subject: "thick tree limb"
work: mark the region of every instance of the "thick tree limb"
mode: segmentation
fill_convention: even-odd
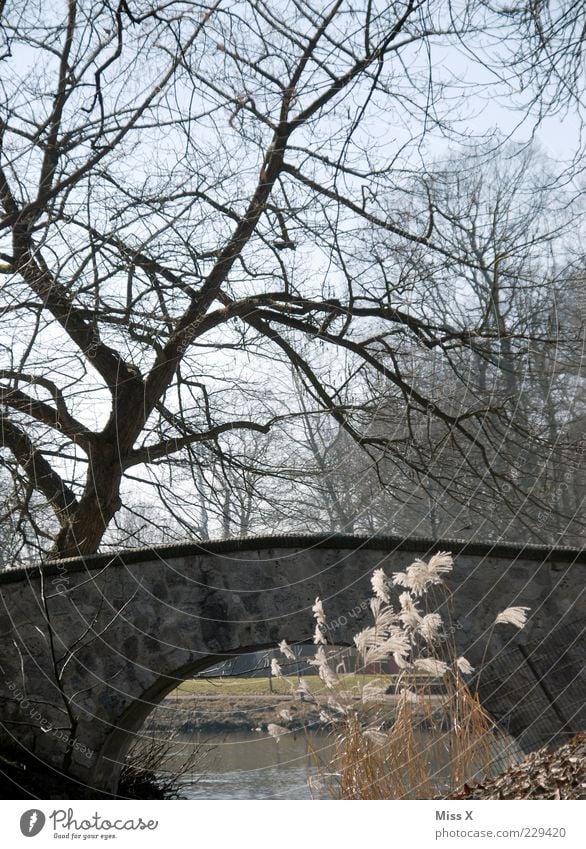
[[[71,514],[77,506],[77,499],[72,491],[50,465],[46,460],[41,452],[35,448],[32,442],[22,429],[10,421],[7,417],[2,415],[0,419],[0,434],[1,444],[11,451],[26,474],[32,486],[43,494],[54,511],[62,527],[66,525]]]

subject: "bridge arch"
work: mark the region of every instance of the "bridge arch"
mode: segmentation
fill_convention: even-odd
[[[133,700],[121,715],[117,717],[115,723],[105,738],[101,749],[98,753],[91,780],[93,786],[98,786],[115,793],[117,789],[121,770],[129,750],[152,713],[168,695],[182,683],[219,662],[233,656],[234,655],[209,655],[171,672],[160,676],[153,685],[143,692],[140,697]],[[241,653],[247,653],[276,647],[273,644],[244,647]]]
[[[486,705],[526,749],[562,738],[586,725],[583,706],[582,644],[559,626],[584,619],[584,554],[571,550],[439,540],[321,536],[248,539],[140,550],[54,562],[0,575],[0,650],[2,659],[0,743],[18,739],[23,747],[89,785],[115,793],[121,760],[129,741],[158,701],[180,681],[222,657],[277,645],[282,638],[292,643],[311,641],[313,626],[311,607],[317,595],[324,600],[335,643],[348,644],[369,619],[370,576],[381,565],[389,573],[403,569],[416,557],[425,557],[440,550],[452,551],[456,562],[448,583],[454,594],[451,615],[456,646],[475,666],[484,651],[484,637],[499,610],[511,604],[529,605],[532,615],[524,632],[495,634],[489,654],[493,683],[480,694]],[[516,688],[499,686],[499,660],[514,652]],[[565,660],[562,670],[545,656],[552,649]],[[27,709],[14,694],[18,686],[27,693]],[[57,737],[56,728],[69,728],[70,738]]]

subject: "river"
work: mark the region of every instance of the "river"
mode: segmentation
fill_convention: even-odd
[[[197,754],[196,764],[183,776],[181,794],[186,799],[243,800],[293,800],[335,798],[335,779],[330,766],[333,755],[332,738],[324,732],[286,732],[277,740],[265,732],[232,731],[220,735],[206,736],[194,734],[185,734],[174,739],[174,751],[167,760],[166,767],[171,773],[176,773],[195,750]],[[448,769],[447,765],[448,749],[444,739],[428,731],[415,732],[416,738],[428,748],[430,765],[436,777],[436,793],[447,792]],[[510,740],[505,747],[495,746],[493,757],[497,758],[493,768],[498,772],[505,768],[511,760],[519,760],[520,752],[514,741]]]
[[[263,732],[244,732],[235,731],[221,735],[197,737],[200,755],[195,771],[185,775],[182,784],[182,795],[188,799],[246,800],[275,799],[301,800],[324,797],[324,793],[319,791],[318,771],[315,764],[315,755],[327,762],[331,743],[327,734],[286,733],[277,740]],[[193,734],[177,738],[178,748],[167,764],[169,770],[177,769],[194,746]],[[307,780],[312,780],[312,790]]]

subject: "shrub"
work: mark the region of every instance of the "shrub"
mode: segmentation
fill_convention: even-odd
[[[185,785],[185,777],[189,775],[193,783],[193,775],[202,770],[202,762],[209,751],[209,747],[196,746],[185,758],[178,750],[179,743],[175,738],[176,732],[167,733],[164,739],[157,737],[155,731],[148,728],[132,743],[121,772],[118,792],[120,796],[141,799],[183,799],[182,792]]]

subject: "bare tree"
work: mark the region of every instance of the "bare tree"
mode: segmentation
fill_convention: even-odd
[[[365,432],[363,412],[346,402],[348,383],[363,387],[379,380],[394,386],[406,415],[430,412],[458,445],[474,444],[480,452],[487,433],[472,402],[457,413],[428,399],[395,355],[410,342],[454,360],[454,351],[483,352],[495,329],[475,320],[464,326],[397,306],[395,295],[410,267],[412,247],[466,268],[476,261],[456,254],[438,238],[432,207],[424,205],[409,216],[400,201],[416,180],[423,190],[426,176],[414,159],[433,136],[445,138],[455,116],[452,96],[460,85],[433,61],[433,47],[468,52],[479,24],[443,2],[332,2],[321,10],[306,2],[277,5],[251,0],[236,4],[120,0],[113,4],[72,0],[57,7],[17,0],[5,10],[0,145],[2,314],[12,339],[3,345],[0,389],[2,446],[17,489],[35,492],[53,512],[41,528],[54,556],[94,553],[123,503],[138,505],[150,485],[174,498],[174,457],[187,457],[202,481],[213,459],[226,469],[239,467],[228,447],[230,433],[264,434],[313,408],[323,411],[376,458],[388,448],[387,436]],[[395,281],[380,276],[374,255],[358,258],[366,230],[393,239],[401,272]],[[292,406],[291,366],[305,391],[306,407]]]
[[[484,23],[500,19],[507,33],[507,38],[502,41],[500,54],[506,78],[512,82],[510,92],[528,115],[531,107],[540,120],[554,112],[565,114],[571,109],[583,117],[585,85],[584,50],[586,35],[586,11],[582,5],[568,0],[526,0],[513,4],[501,4],[492,0],[480,0],[479,9],[483,9],[487,17]]]
[[[545,157],[531,147],[505,146],[496,156],[493,148],[484,146],[442,161],[431,174],[420,201],[434,208],[436,240],[446,248],[444,257],[420,251],[413,255],[402,292],[394,291],[398,302],[415,304],[419,314],[432,318],[431,311],[455,328],[473,327],[483,335],[473,349],[457,345],[438,357],[433,351],[406,346],[395,358],[412,362],[412,382],[422,395],[454,416],[475,406],[478,416],[468,418],[471,427],[481,434],[481,449],[452,443],[452,430],[422,410],[397,422],[395,438],[404,440],[403,461],[417,457],[418,488],[429,493],[430,532],[499,535],[553,542],[576,542],[582,533],[579,487],[567,483],[568,460],[561,448],[562,434],[570,423],[575,429],[584,415],[584,386],[581,357],[583,330],[570,316],[577,313],[577,280],[568,286],[569,269],[577,262],[575,244],[582,232],[583,206],[576,203],[570,190],[562,190]],[[387,256],[396,263],[396,247],[377,245],[383,275]],[[393,394],[378,413],[379,431],[389,410],[397,406]],[[468,263],[454,263],[448,256],[468,257]]]

